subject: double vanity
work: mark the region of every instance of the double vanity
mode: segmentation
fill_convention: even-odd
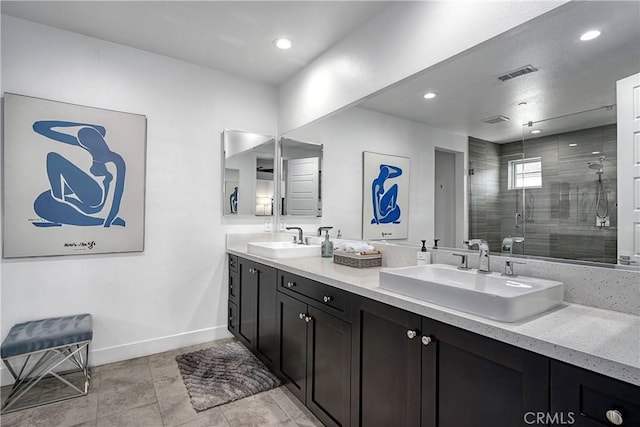
[[[326,426],[436,426],[599,425],[640,425],[640,324],[638,316],[563,302],[563,284],[556,281],[496,273],[480,274],[474,269],[464,271],[450,265],[440,264],[394,268],[355,268],[334,264],[332,260],[298,252],[315,250],[314,245],[293,245],[288,242],[236,242],[228,238],[229,270],[229,331],[253,351]]]

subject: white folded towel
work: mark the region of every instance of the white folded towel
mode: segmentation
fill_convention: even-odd
[[[345,241],[338,243],[335,247],[336,251],[341,251],[347,253],[358,253],[371,251],[375,249],[374,246],[367,244],[369,243],[358,241]]]

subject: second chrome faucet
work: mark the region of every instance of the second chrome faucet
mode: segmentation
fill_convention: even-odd
[[[489,247],[488,242],[482,239],[473,239],[462,242],[470,247],[471,250],[475,246],[477,246],[479,250],[479,258],[480,256],[478,273],[487,274],[491,272],[490,265]]]

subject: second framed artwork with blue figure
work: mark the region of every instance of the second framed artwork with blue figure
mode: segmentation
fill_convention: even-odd
[[[408,235],[408,207],[410,160],[406,157],[388,155],[370,152],[363,152],[363,198],[362,221],[362,239],[369,240],[405,239]]]
[[[142,251],[144,247],[144,218],[146,131],[146,116],[77,105],[13,94],[5,94],[4,161],[4,223],[3,256],[7,258],[17,257]]]

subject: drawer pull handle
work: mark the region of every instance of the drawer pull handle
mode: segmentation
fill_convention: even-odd
[[[287,288],[291,288],[297,285],[296,284],[295,282],[287,282],[286,285]]]
[[[432,342],[432,338],[428,336],[422,336],[421,341],[424,346],[428,345]]]
[[[324,296],[323,299],[324,302],[327,303],[331,302],[333,299],[333,297],[329,296]]]
[[[300,319],[303,320],[305,319],[306,315],[305,313],[300,313],[299,316]]]
[[[312,321],[313,319],[313,317],[311,316],[305,316],[305,319],[304,320],[308,323]]]
[[[623,420],[622,415],[618,410],[613,409],[606,411],[606,418],[614,425],[621,425],[623,424]]]
[[[406,334],[409,339],[414,339],[417,335],[417,331],[413,330],[408,330]]]

